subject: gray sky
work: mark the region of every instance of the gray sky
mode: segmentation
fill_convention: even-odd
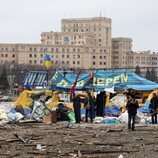
[[[158,51],[158,0],[0,0],[0,43],[40,43],[40,34],[43,32],[56,31],[60,31],[60,26],[61,19],[66,18],[77,18],[96,17],[101,15],[112,19],[112,37],[129,37],[133,39],[133,50],[137,51],[148,50]]]

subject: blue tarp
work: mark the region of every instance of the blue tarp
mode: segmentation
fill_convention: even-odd
[[[122,111],[123,110],[119,109],[114,105],[110,106],[105,106],[104,113],[105,114],[113,115],[111,114],[116,115],[117,115],[121,113]],[[81,115],[85,115],[86,110],[84,109],[86,108],[82,108],[81,111]]]
[[[120,90],[131,89],[144,91],[153,90],[158,88],[158,84],[156,84],[156,83],[139,76],[132,72],[127,70],[110,70],[106,71],[102,70],[95,70],[93,79],[90,83],[89,81],[90,75],[89,73],[86,73],[79,75],[76,88],[74,89],[78,90],[93,89],[96,91],[102,91],[106,88],[109,88],[114,86],[115,90],[115,91]],[[75,81],[77,74],[68,74],[64,76],[62,73],[58,72],[56,72],[52,79],[52,87],[50,88],[57,90],[57,89],[66,91],[70,89]]]
[[[105,109],[105,114],[111,114],[109,115],[113,114],[117,115],[121,113],[122,111],[123,110],[119,109],[114,105],[110,106],[106,106]]]

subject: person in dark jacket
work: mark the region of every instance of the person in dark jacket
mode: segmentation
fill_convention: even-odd
[[[106,100],[106,93],[107,92],[103,91],[101,92],[97,95],[96,102],[96,116],[99,116],[104,117],[105,106]]]
[[[151,113],[152,120],[152,124],[157,124],[157,114],[158,102],[158,98],[156,94],[157,93],[153,93],[153,96],[150,102],[149,108]]]
[[[90,116],[91,123],[93,123],[94,114],[95,112],[95,107],[94,98],[91,94],[89,90],[87,93],[88,94],[86,98],[85,108],[86,110],[85,118],[85,122],[88,122],[88,116]]]
[[[76,123],[80,123],[81,121],[81,102],[83,102],[82,97],[81,99],[82,95],[78,93],[75,94],[73,94],[73,100],[72,98],[73,104],[73,106],[75,115]]]
[[[135,122],[137,111],[137,110],[139,107],[138,101],[136,100],[134,96],[133,97],[129,97],[128,101],[126,105],[126,107],[128,111],[128,130],[131,131],[131,130],[134,131],[135,129]]]

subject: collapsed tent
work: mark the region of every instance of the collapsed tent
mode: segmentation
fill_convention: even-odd
[[[92,73],[82,73],[78,75],[79,74],[70,73],[68,74],[57,71],[53,77],[51,81],[51,87],[46,87],[49,89],[54,90],[52,91],[57,90],[56,92],[58,92],[58,90],[65,91],[69,91],[73,86],[77,77],[77,81],[76,85],[75,90],[81,90],[86,91],[84,90],[92,89],[97,92],[98,91],[103,91],[106,89],[114,87],[114,90],[117,91],[123,90],[130,89],[141,91],[150,91],[154,90],[158,88],[158,85],[155,83],[139,76],[132,72],[127,70],[106,70],[108,71],[100,70],[95,70],[93,71],[93,75],[92,77]],[[44,72],[31,71],[26,75],[24,85],[35,86],[44,85],[44,82],[47,76],[48,75]],[[14,105],[15,108],[18,105],[22,105],[24,109],[25,108],[26,108],[31,104],[32,100],[29,96],[28,94],[34,93],[38,93],[40,92],[28,91],[24,91]],[[54,98],[55,96],[58,97],[57,93],[56,96],[54,91],[52,97],[52,100],[49,107],[50,110],[54,105],[58,105],[59,101],[59,99],[56,103]],[[119,107],[115,108],[111,108],[109,111],[113,111],[110,113],[116,113],[120,111]],[[118,106],[118,103],[116,104],[115,103],[111,105],[116,105]]]
[[[95,70],[94,73],[93,78],[91,78],[91,74],[87,73],[83,73],[79,75],[75,89],[77,90],[81,90],[92,89],[95,91],[104,91],[105,88],[109,88],[114,86],[115,91],[118,91],[127,89],[131,89],[141,91],[145,91],[154,90],[158,88],[158,84],[156,84],[156,83],[139,76],[132,72],[127,70],[106,70],[108,71],[100,70]],[[51,89],[55,90],[59,90],[68,91],[73,85],[76,79],[77,74],[71,73],[73,74],[68,74],[64,75],[58,71],[57,71],[54,76],[53,75]]]
[[[45,82],[48,78],[48,72],[46,71],[29,71],[28,73],[27,71],[24,81],[23,86],[28,89],[29,89],[34,86],[44,86]]]

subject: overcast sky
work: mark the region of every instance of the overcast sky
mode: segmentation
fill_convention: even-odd
[[[43,32],[56,31],[60,31],[61,25],[61,19],[66,18],[83,18],[96,17],[101,15],[112,19],[112,37],[128,37],[133,39],[133,50],[138,51],[149,50],[158,51],[158,0],[0,0],[0,43],[40,43],[40,34]]]

